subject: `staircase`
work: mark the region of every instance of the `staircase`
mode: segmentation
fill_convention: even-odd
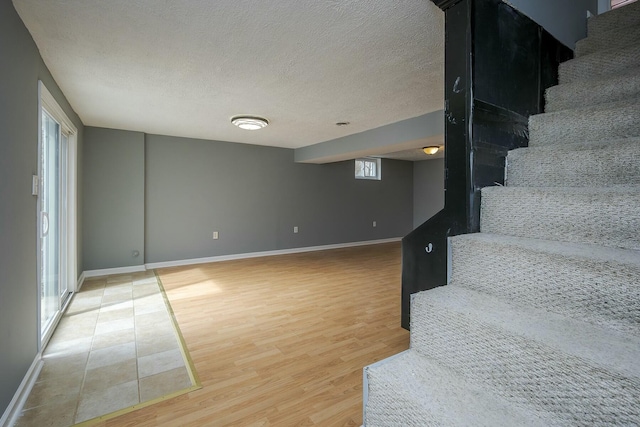
[[[507,186],[482,189],[481,232],[450,238],[452,268],[448,285],[413,295],[411,309],[411,349],[365,369],[365,426],[479,426],[640,425],[640,1],[588,20],[588,37],[578,43],[575,58],[560,65],[560,84],[546,91],[546,112],[529,118],[530,146],[509,152],[507,160]]]

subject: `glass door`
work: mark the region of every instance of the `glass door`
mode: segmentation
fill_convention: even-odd
[[[66,153],[68,137],[61,132],[61,125],[43,108],[41,117],[40,182],[40,296],[41,300],[40,309],[41,337],[47,335],[57,314],[61,309],[63,301],[69,293],[67,284],[66,253],[67,242],[66,231],[66,180]]]
[[[39,127],[38,172],[34,194],[38,194],[38,246],[37,275],[40,339],[39,350],[45,346],[52,334],[55,326],[76,287],[77,271],[77,128],[69,118],[43,83],[39,81],[38,86],[40,98]]]

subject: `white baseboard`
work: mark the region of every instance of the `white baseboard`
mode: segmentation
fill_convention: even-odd
[[[0,427],[9,427],[15,424],[33,387],[44,364],[40,353],[38,353],[35,358],[4,413],[0,419]]]
[[[201,258],[161,262],[151,263],[145,264],[146,269],[164,268],[191,265],[243,259],[300,253],[327,250],[353,247],[396,242],[401,241],[402,237],[393,238],[356,242],[296,248],[248,253],[235,254]]]
[[[146,271],[145,265],[137,265],[139,266],[121,267],[104,269],[94,270],[87,270],[82,273],[83,281],[87,278],[94,277],[99,277],[118,274],[125,274],[137,272],[141,272]]]
[[[82,287],[86,278],[86,276],[85,272],[82,272],[79,277],[76,284],[75,292],[79,292]]]
[[[144,265],[93,270],[88,270],[83,272],[78,280],[78,285],[77,289],[79,291],[86,278],[140,272],[157,268],[162,268],[182,266],[225,261],[271,256],[309,252],[345,248],[388,243],[401,241],[402,237],[391,238],[365,241],[355,242],[296,248],[236,254],[199,258],[150,263]]]

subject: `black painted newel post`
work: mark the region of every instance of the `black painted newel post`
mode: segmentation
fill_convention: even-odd
[[[500,0],[431,0],[445,12],[445,208],[404,238],[402,244],[402,326],[408,329],[410,325],[410,294],[447,284],[448,237],[479,231],[481,187],[504,183],[504,161],[507,151],[528,145],[528,116],[544,111],[544,90],[557,83],[557,71],[559,63],[572,57],[572,52],[556,40],[537,24]]]

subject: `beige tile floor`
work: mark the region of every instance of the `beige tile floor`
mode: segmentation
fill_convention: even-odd
[[[43,355],[44,365],[15,426],[37,426],[66,427],[184,390],[196,388],[196,381],[181,350],[181,343],[154,272],[147,272],[88,279],[74,296]]]

